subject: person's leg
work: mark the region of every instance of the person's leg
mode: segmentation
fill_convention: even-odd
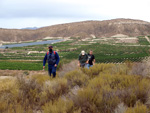
[[[84,68],[85,67],[85,63],[82,63],[81,66],[81,68]]]
[[[52,67],[50,66],[48,66],[48,73],[50,77],[52,72]]]
[[[89,69],[90,65],[89,64],[85,64],[85,68]]]
[[[53,66],[52,68],[52,72],[54,79],[56,76],[56,71],[57,67]]]
[[[93,65],[89,65],[89,67],[93,67]]]

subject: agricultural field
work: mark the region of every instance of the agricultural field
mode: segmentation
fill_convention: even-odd
[[[150,83],[149,85],[150,79],[150,56],[150,46],[148,45],[149,41],[144,37],[137,37],[132,39],[128,38],[119,41],[118,37],[112,39],[111,37],[103,40],[100,40],[97,38],[90,40],[84,40],[73,38],[70,40],[53,44],[54,49],[59,53],[60,57],[60,62],[58,68],[57,74],[55,78],[50,77],[47,72],[47,64],[46,67],[46,71],[42,70],[43,65],[42,65],[44,56],[48,50],[49,44],[32,46],[11,48],[0,50],[0,109],[0,113],[25,113],[23,112],[32,113],[148,113],[150,110]],[[81,50],[85,50],[87,53],[89,50],[93,50],[96,60],[96,64],[89,69],[77,67],[77,62],[78,56]],[[127,43],[130,39],[134,43]]]
[[[149,57],[150,53],[149,49],[150,49],[149,43],[144,36],[138,36],[140,37],[122,38],[122,39],[117,37],[103,38],[85,39],[83,40],[79,38],[75,38],[71,37],[70,40],[53,44],[52,45],[54,46],[54,50],[58,52],[60,56],[60,64],[58,68],[62,68],[61,67],[63,63],[67,63],[73,60],[78,59],[78,55],[80,54],[81,50],[85,50],[88,53],[89,50],[93,50],[96,60],[97,63],[122,63],[126,61],[138,62]],[[21,70],[42,70],[42,65],[43,59],[45,55],[48,50],[48,44],[43,44],[45,45],[38,45],[22,47],[17,47],[0,50],[0,69]],[[133,43],[127,43],[131,41],[132,42],[133,40]],[[135,41],[138,40],[138,42]]]

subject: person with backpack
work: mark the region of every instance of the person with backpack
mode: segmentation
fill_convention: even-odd
[[[87,67],[88,60],[88,56],[85,52],[84,50],[82,51],[81,52],[79,55],[78,61],[79,59],[78,63],[78,66],[84,68],[82,67]]]
[[[95,63],[95,56],[93,55],[93,51],[91,49],[88,54],[88,68],[93,66]]]
[[[53,77],[56,77],[56,70],[59,63],[60,58],[59,57],[58,53],[55,51],[53,51],[53,46],[49,46],[49,52],[47,52],[43,60],[43,69],[45,69],[46,60],[48,63],[48,72],[51,77],[51,74],[53,74]]]

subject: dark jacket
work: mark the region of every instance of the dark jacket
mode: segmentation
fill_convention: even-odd
[[[88,59],[88,55],[86,54],[84,55],[80,54],[78,59],[80,63],[81,64],[87,63],[86,62]]]
[[[43,66],[45,66],[46,62],[48,60],[48,57],[49,55],[52,55],[53,57],[52,58],[51,61],[53,61],[57,63],[51,64],[51,63],[48,63],[48,65],[55,65],[56,64],[58,65],[59,64],[59,60],[60,60],[58,53],[56,52],[56,54],[54,54],[54,52],[50,53],[47,55],[47,52],[43,60]],[[53,55],[55,55],[54,57]],[[55,59],[54,58],[55,57]],[[55,61],[54,61],[55,60]]]

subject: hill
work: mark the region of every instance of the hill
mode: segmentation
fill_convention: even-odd
[[[96,21],[87,21],[79,22],[64,24],[55,25],[41,28],[35,30],[23,29],[17,30],[19,29],[0,29],[0,40],[3,41],[9,41],[13,42],[24,41],[35,40],[42,39],[46,37],[78,37],[82,38],[93,37],[109,37],[113,36],[117,34],[121,34],[129,36],[135,36],[146,35],[150,35],[150,23],[141,20],[125,19],[112,19],[114,20]]]

